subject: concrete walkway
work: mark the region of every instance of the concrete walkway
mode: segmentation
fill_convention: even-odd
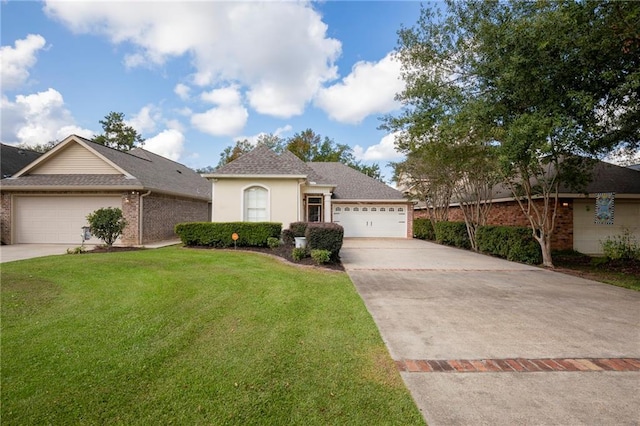
[[[0,246],[0,263],[4,263],[14,261],[56,255],[67,254],[67,249],[74,249],[79,245],[67,244],[15,244],[13,245],[4,245]],[[180,240],[172,240],[149,244],[143,246],[146,248],[157,248],[172,245],[179,244]],[[96,245],[84,245],[87,250],[93,249]]]
[[[640,293],[541,269],[418,240],[346,239],[341,252],[343,264],[363,299],[419,408],[430,426],[447,425],[639,425],[640,419]]]

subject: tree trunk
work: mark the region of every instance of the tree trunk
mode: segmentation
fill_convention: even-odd
[[[536,236],[535,237],[539,244],[541,248],[542,256],[543,260],[542,265],[549,268],[554,268],[551,252],[551,244],[550,237],[551,235],[545,232],[546,233],[541,233],[540,237]]]

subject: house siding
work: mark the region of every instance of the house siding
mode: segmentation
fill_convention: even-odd
[[[42,174],[123,174],[117,170],[89,150],[78,144],[70,144],[65,148],[47,161],[29,172],[35,175]]]

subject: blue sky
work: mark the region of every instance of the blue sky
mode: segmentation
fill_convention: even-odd
[[[419,16],[420,2],[355,1],[351,2],[159,2],[9,2],[1,2],[2,76],[2,142],[34,144],[62,139],[72,133],[88,137],[101,132],[99,120],[111,111],[124,112],[129,123],[147,139],[145,148],[195,168],[216,165],[221,151],[238,139],[254,139],[261,133],[275,133],[285,138],[308,128],[339,143],[349,144],[360,161],[379,163],[388,179],[391,175],[386,163],[400,158],[393,148],[393,136],[377,129],[381,116],[399,109],[392,96],[404,86],[399,78],[400,66],[389,56],[396,46],[399,26],[413,26]]]

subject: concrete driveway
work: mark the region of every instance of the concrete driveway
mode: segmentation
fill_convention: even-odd
[[[67,254],[67,249],[71,248],[72,249],[78,246],[78,244],[74,245],[54,244],[15,244],[13,245],[6,245],[0,246],[0,263],[22,260],[53,255]],[[89,250],[95,246],[84,246]]]
[[[341,252],[343,264],[375,321],[404,380],[429,425],[639,425],[640,419],[640,293],[541,269],[418,240],[346,239]]]

